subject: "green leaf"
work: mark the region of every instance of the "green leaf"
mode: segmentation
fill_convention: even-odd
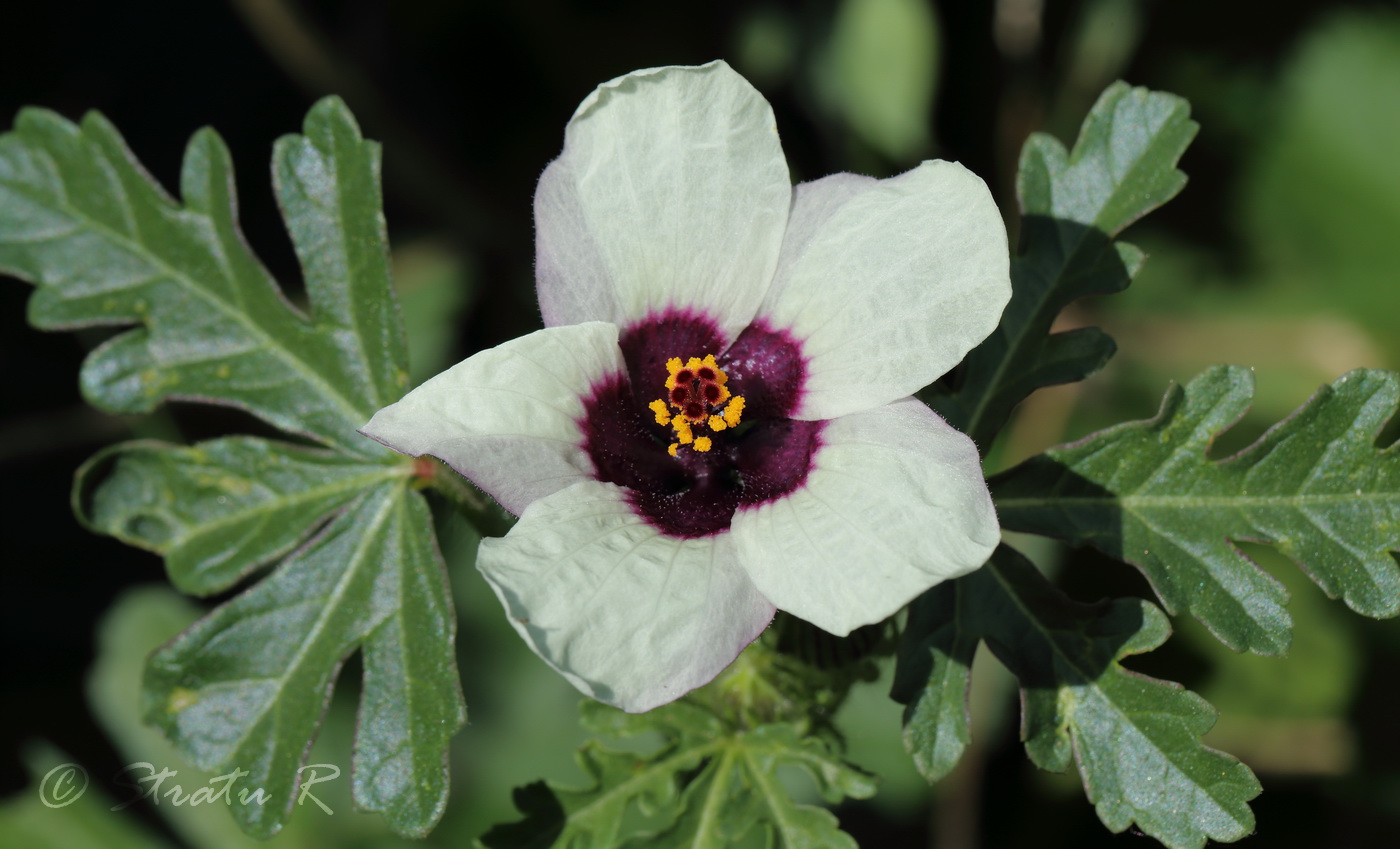
[[[875,792],[870,777],[840,760],[824,737],[806,734],[798,723],[770,723],[751,728],[734,727],[698,705],[679,701],[645,715],[628,715],[592,702],[583,704],[583,724],[596,734],[612,736],[660,733],[663,743],[647,755],[612,750],[595,739],[579,750],[579,765],[593,783],[585,789],[560,789],[541,782],[516,790],[515,798],[525,820],[491,829],[481,840],[487,848],[619,846],[633,847],[722,847],[758,828],[770,845],[798,849],[856,846],[828,811],[795,802],[778,776],[779,769],[794,766],[812,777],[822,797],[833,803],[844,797],[866,798]],[[651,831],[629,834],[626,819],[632,811],[664,824]]]
[[[844,0],[832,19],[830,42],[812,67],[819,94],[832,112],[844,120],[851,130],[879,153],[894,161],[908,161],[929,147],[930,114],[937,85],[940,45],[938,22],[931,9],[919,0]]]
[[[13,132],[0,136],[0,268],[39,284],[29,304],[32,323],[48,329],[140,323],[95,350],[82,370],[83,391],[95,404],[117,412],[142,412],[171,397],[239,407],[323,447],[312,449],[260,438],[232,437],[184,447],[137,441],[103,451],[81,469],[74,487],[74,510],[88,527],[162,554],[174,584],[193,594],[221,593],[254,570],[281,561],[265,580],[211,612],[149,658],[143,687],[143,714],[201,769],[239,774],[238,788],[263,793],[264,803],[229,807],[245,831],[264,838],[280,830],[293,806],[302,768],[343,661],[361,648],[364,674],[353,758],[353,800],[358,808],[381,812],[400,835],[422,836],[438,821],[447,797],[447,740],[466,722],[453,649],[456,623],[427,505],[415,487],[431,474],[355,432],[377,409],[399,397],[407,384],[407,356],[400,314],[390,286],[379,190],[379,147],[363,139],[344,103],[329,97],[311,108],[301,134],[278,141],[272,166],[277,193],[302,268],[310,308],[304,314],[292,306],[249,250],[238,229],[228,153],[211,129],[195,134],[183,163],[181,206],[151,181],[107,121],[93,113],[78,127],[47,111],[26,109]]]
[[[96,454],[77,472],[74,511],[88,528],[164,555],[172,582],[184,592],[205,595],[225,590],[255,568],[283,556],[312,533],[322,520],[377,483],[407,474],[407,466],[358,461],[354,458],[250,437],[232,437],[188,447],[141,441],[119,444]]]
[[[280,827],[292,804],[300,767],[345,657],[362,644],[365,650],[365,677],[354,766],[357,805],[386,812],[396,831],[421,834],[440,816],[446,793],[446,741],[464,721],[450,637],[455,626],[439,555],[423,529],[432,525],[423,497],[395,483],[386,483],[366,493],[308,546],[283,562],[267,580],[215,610],[153,656],[147,668],[143,702],[146,720],[162,728],[195,764],[208,770],[223,765],[247,770],[246,786],[264,788],[271,798],[267,804],[234,806],[230,809],[249,833],[269,836]]]
[[[459,357],[454,356],[463,317],[476,292],[475,274],[463,257],[430,239],[422,239],[407,245],[399,244],[394,249],[393,272],[409,347],[410,383],[417,385],[451,366]]]
[[[983,613],[990,626],[985,635],[992,652],[1021,680],[1023,696],[1023,735],[1029,756],[1044,769],[1067,769],[1072,753],[1098,815],[1109,829],[1118,833],[1133,824],[1170,847],[1201,847],[1207,840],[1234,841],[1252,832],[1255,819],[1246,803],[1262,790],[1250,770],[1234,758],[1201,745],[1198,739],[1214,724],[1216,713],[1203,699],[1174,683],[1159,681],[1121,668],[1121,658],[1155,649],[1171,634],[1165,615],[1148,602],[1128,598],[1084,606],[1070,601],[1050,585],[1031,564],[1014,551],[1003,546],[978,576],[997,585],[983,595],[996,605]]]
[[[379,408],[396,399],[407,386],[406,347],[389,286],[383,222],[379,209],[379,149],[362,138],[343,102],[327,97],[308,114],[305,136],[286,137],[277,144],[274,170],[278,195],[303,269],[311,307],[309,317],[292,307],[245,243],[237,223],[230,159],[226,147],[212,129],[198,131],[187,150],[181,177],[182,207],[149,178],[106,118],[90,112],[79,127],[46,110],[22,110],[13,131],[0,138],[0,270],[38,284],[29,306],[30,322],[45,330],[140,323],[91,352],[80,373],[84,395],[96,406],[117,413],[147,413],[169,397],[241,407],[285,431],[302,434],[349,453],[377,457],[382,450],[354,432]]]
[[[971,741],[971,721],[968,703],[972,664],[980,638],[970,620],[967,593],[970,589],[962,580],[939,584],[910,605],[905,639],[901,641],[891,698],[906,706],[903,724],[904,743],[920,773],[932,783],[951,773]]]
[[[102,792],[99,779],[95,781],[86,769],[46,743],[30,741],[22,754],[30,777],[30,786],[0,802],[0,845],[38,849],[165,849],[171,844],[150,830],[130,812],[113,812],[113,801]]]
[[[1021,249],[1011,265],[1013,294],[997,331],[969,354],[954,387],[940,382],[925,393],[926,400],[950,422],[970,435],[985,451],[1018,402],[1044,386],[1080,380],[1098,370],[1116,350],[1110,337],[1093,327],[1050,335],[1052,321],[1067,304],[1083,296],[1122,291],[1142,264],[1143,254],[1131,245],[1113,243],[1113,238],[1131,223],[1172,198],[1185,184],[1185,176],[1174,166],[1196,132],[1187,103],[1177,96],[1130,87],[1120,81],[1106,89],[1087,117],[1072,152],[1047,135],[1033,134],[1022,150],[1017,186],[1022,209]]]
[[[87,679],[88,705],[127,764],[151,763],[152,770],[135,769],[124,774],[120,780],[131,783],[112,803],[129,804],[150,785],[136,784],[142,778],[167,768],[178,773],[163,783],[163,790],[178,782],[187,794],[210,783],[218,774],[195,772],[158,730],[143,723],[140,716],[142,671],[152,648],[170,640],[195,621],[201,613],[199,607],[164,585],[146,585],[128,589],[105,610],[96,632],[98,652]],[[153,806],[166,825],[193,849],[257,849],[262,843],[242,833],[222,805],[173,805],[171,799],[161,799]],[[311,835],[323,836],[324,824],[309,819],[291,823],[278,836],[278,846],[290,849],[314,845]],[[105,809],[106,816],[119,816]]]
[[[1272,544],[1302,567],[1330,597],[1342,597],[1354,611],[1377,618],[1400,614],[1400,571],[1390,551],[1400,548],[1400,457],[1394,449],[1377,450],[1375,440],[1400,404],[1400,380],[1393,372],[1357,370],[1322,388],[1310,401],[1246,449],[1219,462],[1207,456],[1213,440],[1247,412],[1253,393],[1253,375],[1247,368],[1221,366],[1205,371],[1185,387],[1170,388],[1155,419],[1115,426],[1069,446],[1051,450],[993,478],[991,484],[1003,527],[1084,542],[1142,569],[1170,613],[1187,609],[1231,648],[1273,655],[1287,651],[1291,625],[1283,586],[1241,553],[1230,540],[1247,540]]]
[[[1172,199],[1186,183],[1186,177],[1175,165],[1199,128],[1189,117],[1189,103],[1174,95],[1130,87],[1122,81],[1109,85],[1086,117],[1073,150],[1068,153],[1058,141],[1044,134],[1033,134],[1023,149],[1018,176],[1018,193],[1026,213],[1095,228],[1112,237],[1152,210]],[[1064,257],[1073,256],[1074,241],[1061,238]]]
[[[909,722],[931,724],[953,712],[951,694],[940,680],[960,674],[943,667],[965,665],[970,646],[961,657],[918,650],[917,646],[948,644],[946,625],[929,628],[935,614],[956,603],[958,646],[983,638],[996,656],[1019,678],[1022,690],[1022,735],[1030,759],[1045,770],[1062,771],[1076,762],[1088,796],[1105,826],[1118,833],[1133,825],[1171,847],[1200,847],[1209,839],[1231,842],[1252,832],[1254,820],[1246,803],[1261,791],[1252,773],[1235,759],[1201,745],[1199,738],[1214,724],[1215,712],[1203,699],[1173,683],[1155,680],[1122,668],[1122,658],[1158,647],[1170,633],[1165,616],[1150,603],[1129,598],[1083,606],[1066,598],[1017,552],[1003,545],[984,568],[956,582],[957,592],[920,598],[911,612],[909,631],[916,635],[900,660],[905,696],[911,696]],[[915,755],[928,776],[950,769],[936,747],[947,739],[934,728],[906,729],[906,742],[935,748]],[[922,689],[908,687],[923,668],[931,684]]]
[[[1268,292],[1270,312],[1278,305],[1313,316],[1346,317],[1361,324],[1383,349],[1388,363],[1400,362],[1400,341],[1394,332],[1394,286],[1379,285],[1400,262],[1400,160],[1393,153],[1400,145],[1400,110],[1374,108],[1377,103],[1393,103],[1400,99],[1400,18],[1393,8],[1335,10],[1307,29],[1278,68],[1276,87],[1254,91],[1257,117],[1246,125],[1257,138],[1240,164],[1239,197],[1230,219],[1246,242],[1243,248],[1263,277],[1250,289]]]

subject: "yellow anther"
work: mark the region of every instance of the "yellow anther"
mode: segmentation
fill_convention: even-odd
[[[667,359],[666,397],[651,402],[647,407],[654,413],[657,424],[671,426],[676,441],[666,448],[671,456],[677,456],[681,445],[703,453],[712,450],[715,441],[703,431],[719,432],[736,427],[740,421],[744,404],[742,397],[732,395],[726,386],[728,379],[713,353],[702,357],[693,356],[683,361],[679,356]]]
[[[724,410],[722,415],[724,420],[728,426],[733,427],[737,426],[740,422],[745,403],[743,396],[734,396]]]
[[[671,420],[667,404],[664,400],[658,399],[652,402],[648,405],[650,410],[654,411],[656,423],[663,426],[669,424]]]
[[[709,368],[713,370],[715,374],[714,382],[723,387],[727,382],[727,375],[720,369],[714,356],[715,355],[709,354],[702,360],[701,365]]]
[[[668,391],[674,389],[677,384],[677,373],[684,368],[681,358],[673,357],[667,360],[666,366],[668,371],[668,377],[665,382],[665,386]]]

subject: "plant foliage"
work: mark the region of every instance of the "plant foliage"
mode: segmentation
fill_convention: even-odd
[[[1214,723],[1214,711],[1199,697],[1173,684],[1139,676],[1120,665],[1124,657],[1157,648],[1170,633],[1164,615],[1149,603],[1125,599],[1082,606],[1061,595],[1019,554],[1004,546],[981,571],[934,588],[914,603],[901,643],[893,696],[906,705],[904,740],[920,771],[932,782],[952,772],[971,740],[967,700],[973,655],[983,640],[1020,681],[1022,689],[1022,735],[1031,760],[1047,770],[1064,771],[1074,759],[1102,822],[1116,832],[1134,825],[1172,847],[1198,847],[1208,839],[1232,841],[1251,832],[1254,820],[1246,802],[1260,791],[1251,772],[1232,758],[1202,746],[1198,739]],[[1174,196],[1186,182],[1176,163],[1197,130],[1182,99],[1117,83],[1104,92],[1090,113],[1071,152],[1049,136],[1033,135],[1023,150],[1017,185],[1023,211],[1021,249],[1012,266],[1013,296],[998,330],[969,355],[954,383],[933,386],[929,402],[986,449],[1016,404],[1042,386],[1082,379],[1100,368],[1116,349],[1110,337],[1094,328],[1049,334],[1056,315],[1075,298],[1122,290],[1144,258],[1136,248],[1112,239],[1131,223]],[[1002,489],[994,490],[1004,527],[1018,527],[1007,519]],[[1048,514],[1056,509],[1056,493],[1048,493],[1043,505]]]
[[[197,132],[187,150],[181,176],[181,202],[170,197],[146,174],[110,123],[94,112],[77,126],[48,111],[29,108],[0,140],[0,269],[36,284],[28,315],[37,328],[128,327],[94,350],[81,369],[82,392],[94,405],[115,413],[143,413],[170,398],[238,407],[319,447],[236,436],[188,447],[136,441],[105,450],[78,473],[74,507],[87,526],[164,555],[174,584],[195,594],[222,592],[259,567],[279,563],[266,579],[219,607],[149,659],[144,690],[146,719],[159,727],[202,769],[245,772],[238,786],[263,789],[269,801],[229,808],[248,832],[265,837],[278,831],[291,810],[302,764],[344,659],[359,648],[365,657],[359,733],[352,762],[356,805],[383,813],[399,833],[421,836],[438,820],[446,800],[446,742],[466,720],[452,648],[455,621],[429,513],[409,464],[356,433],[356,428],[407,388],[407,350],[389,279],[387,241],[379,202],[379,146],[364,140],[344,103],[329,97],[309,111],[303,133],[279,140],[273,162],[274,186],[304,274],[308,307],[295,308],[252,253],[239,231],[229,153],[212,129]]]
[[[1046,770],[1060,772],[1076,762],[1088,796],[1106,827],[1119,832],[1133,825],[1171,847],[1200,847],[1209,839],[1229,842],[1251,833],[1254,820],[1246,802],[1261,791],[1251,771],[1235,759],[1201,745],[1199,738],[1214,724],[1216,713],[1203,699],[1175,684],[1150,678],[1123,668],[1121,659],[1157,648],[1171,632],[1165,616],[1148,602],[1124,598],[1086,606],[1067,599],[1018,553],[1003,545],[986,567],[959,581],[941,585],[915,603],[910,612],[909,632],[925,635],[921,640],[906,640],[901,648],[894,696],[908,705],[905,736],[919,767],[931,780],[947,773],[968,741],[966,683],[974,649],[981,639],[1020,681],[1023,707],[1022,734],[1030,760]]]
[[[772,722],[749,726],[728,721],[700,706],[683,700],[637,717],[588,701],[581,706],[584,728],[601,737],[631,737],[650,732],[661,735],[662,745],[646,755],[614,750],[594,739],[579,751],[578,764],[593,783],[582,789],[566,789],[539,782],[515,790],[515,801],[526,819],[490,830],[481,840],[489,848],[606,846],[643,847],[723,847],[758,829],[766,845],[798,849],[854,849],[856,843],[837,827],[836,818],[827,810],[794,802],[778,770],[794,766],[809,775],[826,801],[869,797],[875,790],[871,777],[841,760],[831,739],[806,732],[805,722]],[[639,814],[648,821],[645,826],[628,828],[629,818]]]
[[[1111,338],[1095,327],[1050,334],[1051,325],[1064,306],[1081,297],[1123,290],[1141,265],[1144,256],[1136,247],[1112,239],[1127,226],[1174,197],[1185,184],[1185,176],[1175,165],[1198,129],[1183,98],[1117,83],[1105,90],[1085,120],[1078,140],[1070,152],[1050,135],[1033,134],[1023,147],[1016,185],[1021,207],[1021,247],[1011,266],[1013,294],[996,331],[966,357],[954,385],[935,384],[926,395],[932,406],[986,451],[1016,405],[1040,387],[1081,380],[1101,368],[1117,349]]]
[[[1250,446],[1225,460],[1207,456],[1213,441],[1246,413],[1253,395],[1253,374],[1246,368],[1221,366],[1208,370],[1186,385],[1169,388],[1156,418],[1123,424],[1034,458],[992,479],[1003,527],[1086,543],[1143,571],[1169,612],[1189,611],[1232,649],[1280,655],[1288,648],[1291,625],[1285,588],[1231,544],[1234,539],[1272,544],[1300,565],[1330,596],[1343,598],[1354,611],[1377,618],[1400,614],[1400,570],[1390,552],[1400,548],[1400,454],[1374,444],[1400,403],[1400,378],[1389,372],[1362,369],[1343,376]]]
[[[284,825],[342,664],[359,650],[364,668],[352,765],[354,801],[406,836],[426,835],[447,804],[447,742],[466,721],[453,650],[456,622],[424,485],[469,508],[467,486],[432,464],[403,459],[355,431],[408,387],[407,345],[389,274],[377,145],[363,139],[345,104],[331,97],[312,107],[301,133],[276,142],[272,180],[304,275],[305,305],[295,305],[249,249],[239,230],[229,154],[213,130],[196,133],[185,156],[177,201],[150,179],[109,122],[92,113],[77,126],[46,110],[26,109],[0,141],[0,270],[35,284],[28,317],[40,329],[117,328],[86,360],[79,379],[86,399],[108,412],[139,415],[171,399],[239,408],[283,433],[281,439],[238,434],[187,446],[137,440],[102,450],[77,472],[73,508],[89,528],[162,555],[173,584],[193,595],[223,594],[261,570],[267,573],[155,652],[144,667],[143,715],[201,769],[238,776],[238,787],[264,793],[264,803],[229,806],[245,832],[267,838]],[[1249,408],[1254,386],[1248,370],[1221,366],[1169,391],[1156,418],[1113,427],[999,473],[990,483],[1004,527],[1087,544],[1143,570],[1169,614],[1188,610],[1231,648],[1281,655],[1290,641],[1286,591],[1234,546],[1245,540],[1275,545],[1332,596],[1370,617],[1400,614],[1400,477],[1394,448],[1377,444],[1400,403],[1400,377],[1384,371],[1353,371],[1232,458],[1211,458],[1211,443]],[[1216,713],[1199,695],[1124,666],[1169,636],[1167,615],[1140,598],[1081,604],[1062,594],[1023,556],[1003,545],[984,569],[935,587],[914,602],[899,642],[893,696],[905,706],[903,740],[925,778],[947,777],[971,742],[967,700],[973,656],[983,642],[1020,682],[1025,751],[1044,770],[1077,769],[1100,818],[1113,832],[1135,827],[1176,849],[1249,835],[1258,783],[1245,765],[1200,743]],[[643,716],[584,702],[581,721],[593,737],[577,754],[588,784],[576,789],[538,781],[515,792],[522,819],[484,834],[486,847],[719,847],[741,840],[791,848],[855,846],[830,812],[798,800],[786,779],[805,774],[828,803],[873,794],[873,778],[842,759],[842,743],[826,719],[894,630],[887,622],[834,644],[779,626],[711,686]],[[1183,188],[1177,162],[1197,130],[1182,99],[1116,83],[1102,94],[1071,150],[1043,134],[1029,139],[1020,160],[1021,246],[1012,263],[1013,296],[998,329],[925,398],[986,450],[1017,404],[1041,387],[1086,378],[1114,353],[1114,341],[1096,328],[1050,333],[1058,313],[1077,298],[1126,288],[1144,256],[1116,235]],[[502,533],[509,520],[496,511],[468,509],[479,530]]]

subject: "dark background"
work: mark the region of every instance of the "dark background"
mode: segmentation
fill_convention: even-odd
[[[75,120],[92,108],[111,118],[157,181],[175,187],[184,143],[200,125],[217,127],[234,155],[246,235],[277,277],[295,287],[298,273],[266,179],[272,141],[298,129],[308,106],[326,92],[343,94],[369,136],[385,142],[385,207],[394,244],[428,240],[472,267],[474,297],[451,342],[457,358],[533,328],[531,199],[536,177],[561,146],[563,127],[575,106],[596,84],[636,68],[728,58],[744,74],[742,35],[759,12],[781,23],[790,38],[786,70],[751,76],[773,103],[795,175],[815,176],[845,169],[892,174],[912,165],[862,144],[820,99],[807,73],[831,33],[838,3],[464,2],[162,2],[7,4],[0,44],[0,129],[22,105],[43,105]],[[1022,139],[1033,129],[1070,135],[1106,79],[1078,80],[1079,50],[1124,48],[1111,74],[1191,98],[1204,129],[1182,164],[1192,181],[1183,195],[1153,216],[1144,240],[1181,261],[1137,314],[1089,304],[1082,318],[1140,328],[1163,302],[1195,303],[1202,285],[1267,304],[1273,297],[1239,214],[1240,179],[1287,110],[1288,71],[1301,44],[1346,10],[1394,24],[1395,3],[1237,2],[1140,2],[1126,18],[1136,29],[1082,38],[1086,16],[1112,4],[1048,0],[1039,8],[1039,36],[1015,50],[996,39],[998,3],[934,3],[942,32],[928,156],[961,160],[993,186],[1014,229],[1013,164]],[[0,794],[19,794],[31,782],[18,755],[25,740],[47,739],[101,775],[114,773],[123,759],[89,714],[81,682],[94,653],[93,624],[124,586],[161,580],[159,559],[79,529],[67,506],[71,474],[93,451],[141,426],[86,409],[77,393],[77,367],[97,336],[39,333],[24,322],[28,285],[5,279],[0,286],[0,481],[4,494],[0,616],[5,657]],[[1345,629],[1360,668],[1337,715],[1353,748],[1342,770],[1257,765],[1266,792],[1255,803],[1261,833],[1254,845],[1390,845],[1400,807],[1400,737],[1395,730],[1397,627],[1341,613],[1315,626]],[[922,804],[898,810],[851,803],[837,812],[863,845],[974,845],[957,836],[980,831],[985,845],[1118,845],[1135,839],[1107,834],[1080,793],[1044,783],[1015,743],[1014,719],[976,752],[977,764]],[[1023,417],[1017,443],[1026,453],[1112,420],[1149,415],[1164,385],[1148,361],[1176,356],[1167,349],[1130,352],[1105,389]],[[1198,640],[1176,639],[1137,667],[1197,688],[1221,678],[1222,662]],[[1147,591],[1133,573],[1072,554],[1060,581],[1080,599]],[[238,414],[180,408],[172,422],[189,440],[250,427]],[[1396,365],[1384,335],[1359,317],[1344,332],[1373,340],[1377,365]],[[1308,689],[1306,673],[1274,660],[1274,673]],[[1394,288],[1400,277],[1394,267],[1376,269],[1375,286]],[[1395,90],[1377,93],[1377,110],[1400,111]]]

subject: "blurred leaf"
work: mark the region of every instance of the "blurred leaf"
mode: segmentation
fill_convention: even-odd
[[[997,331],[966,357],[955,387],[939,383],[925,393],[927,401],[953,424],[968,433],[985,452],[1016,404],[1040,387],[1079,380],[1101,368],[1115,350],[1111,339],[1095,327],[1049,335],[1053,320],[1066,305],[1082,296],[1119,291],[1126,287],[1143,260],[1140,250],[1111,239],[1133,222],[1173,197],[1185,184],[1185,176],[1174,167],[1198,128],[1188,117],[1188,103],[1175,96],[1116,83],[1106,89],[1086,119],[1071,153],[1049,135],[1033,134],[1023,149],[1017,183],[1023,214],[1020,252],[1011,266],[1013,294]]]
[[[1137,0],[1088,0],[1078,5],[1072,29],[1066,36],[1067,44],[1060,50],[1067,66],[1063,72],[1065,81],[1061,86],[1057,111],[1063,112],[1066,102],[1074,103],[1081,115],[1090,104],[1089,99],[1123,73],[1139,47],[1144,26],[1144,9]]]
[[[898,697],[910,700],[906,721],[922,728],[906,728],[907,743],[932,747],[914,755],[931,779],[947,771],[966,740],[964,723],[958,727],[955,689],[940,682],[962,676],[971,651],[948,652],[943,645],[966,646],[984,638],[995,655],[1019,678],[1022,690],[1022,734],[1029,757],[1044,770],[1063,771],[1076,761],[1088,796],[1105,826],[1118,833],[1134,824],[1169,847],[1201,847],[1208,840],[1233,841],[1251,832],[1255,820],[1246,803],[1261,790],[1249,769],[1228,756],[1202,746],[1198,738],[1212,726],[1216,714],[1204,700],[1176,685],[1127,671],[1118,663],[1123,657],[1156,649],[1170,633],[1166,618],[1150,603],[1129,598],[1083,606],[1064,597],[1021,555],[1003,545],[987,566],[956,582],[954,590],[916,600],[896,679]],[[940,721],[953,727],[951,734],[936,727]],[[952,626],[939,614],[956,616]]]
[[[1282,554],[1264,544],[1241,542],[1240,550],[1281,581],[1289,595],[1288,611],[1297,620],[1286,660],[1232,652],[1195,621],[1179,621],[1178,636],[1212,662],[1212,669],[1199,689],[1228,719],[1246,722],[1267,718],[1286,719],[1346,718],[1364,669],[1364,651],[1358,642],[1349,612],[1330,602],[1303,570],[1297,568]],[[1307,687],[1297,687],[1297,681],[1307,681]],[[1280,674],[1286,661],[1288,674]]]
[[[785,82],[792,72],[797,57],[799,33],[791,16],[778,7],[763,5],[748,7],[735,26],[735,40],[734,49],[736,61],[744,76],[761,89],[775,88]]]
[[[889,698],[895,664],[889,655],[878,658],[875,679],[852,687],[839,706],[834,721],[836,731],[844,745],[844,760],[879,778],[879,791],[869,802],[881,815],[894,819],[920,815],[928,803],[928,783],[912,761],[902,741],[902,705]]]
[[[870,777],[841,761],[824,738],[805,734],[795,723],[772,723],[746,729],[732,727],[705,709],[686,702],[675,702],[644,715],[629,715],[593,702],[582,704],[584,725],[597,735],[613,737],[658,733],[664,742],[647,755],[612,750],[593,740],[579,751],[578,764],[594,783],[583,790],[562,789],[540,782],[516,790],[516,802],[526,819],[492,829],[480,841],[487,847],[571,847],[624,845],[628,847],[716,847],[728,845],[758,827],[770,847],[856,847],[827,810],[795,803],[777,773],[784,767],[798,767],[812,777],[823,797],[833,803],[844,797],[865,798],[875,791]],[[632,810],[663,822],[654,832],[629,834],[625,818]]]
[[[189,759],[206,770],[246,770],[248,786],[267,790],[267,803],[229,808],[246,832],[265,838],[281,828],[293,804],[300,772],[341,664],[356,648],[364,649],[364,682],[353,762],[355,804],[384,814],[397,833],[421,836],[438,820],[446,803],[446,742],[465,721],[452,645],[456,623],[426,504],[414,487],[415,466],[355,432],[378,408],[398,398],[407,385],[407,346],[390,283],[379,187],[379,145],[364,140],[344,103],[329,97],[312,107],[301,134],[277,141],[273,164],[274,185],[303,271],[311,308],[309,317],[294,310],[249,250],[238,229],[228,153],[212,129],[195,134],[183,165],[183,207],[151,181],[109,122],[93,113],[78,127],[43,109],[22,111],[14,131],[0,137],[0,268],[39,284],[30,301],[30,320],[46,329],[141,323],[93,351],[81,374],[87,398],[110,411],[142,412],[171,397],[239,407],[290,433],[309,436],[330,450],[322,452],[254,438],[221,439],[186,448],[143,442],[110,448],[84,467],[75,485],[74,508],[91,527],[164,554],[174,582],[196,593],[220,592],[251,571],[296,550],[265,581],[225,604],[155,653],[147,667],[143,709]]]
[[[1400,378],[1390,372],[1358,370],[1321,389],[1308,403],[1244,451],[1215,462],[1206,456],[1214,439],[1246,413],[1253,391],[1253,375],[1245,368],[1223,366],[1206,371],[1184,388],[1172,386],[1154,420],[1122,424],[1032,459],[990,480],[1003,527],[1086,543],[1142,569],[1170,612],[1187,609],[1232,649],[1279,655],[1287,649],[1291,627],[1284,588],[1231,545],[1232,538],[1273,544],[1301,566],[1332,597],[1340,596],[1356,611],[1376,618],[1400,614],[1400,569],[1389,552],[1400,547],[1400,454],[1375,449],[1375,440],[1400,403]]]
[[[451,356],[459,337],[462,314],[474,296],[475,288],[469,267],[460,257],[443,247],[427,240],[422,240],[394,251],[394,277],[402,311],[409,358],[411,384],[416,385],[444,370],[455,361]]]
[[[1210,663],[1210,671],[1197,689],[1221,712],[1220,720],[1205,739],[1212,745],[1230,751],[1261,773],[1300,775],[1343,775],[1357,764],[1358,745],[1352,719],[1353,701],[1362,682],[1366,655],[1350,612],[1330,601],[1310,579],[1273,548],[1255,543],[1241,543],[1239,548],[1282,582],[1290,596],[1288,608],[1296,623],[1286,659],[1232,652],[1193,619],[1178,620],[1177,636]]]
[[[30,849],[168,849],[169,843],[153,834],[132,815],[109,810],[113,803],[86,777],[77,779],[70,787],[84,786],[84,790],[71,802],[55,809],[41,801],[45,778],[53,771],[72,763],[63,754],[47,745],[32,744],[23,752],[32,782],[18,794],[0,803],[0,845]]]
[[[907,163],[929,147],[932,105],[937,83],[939,32],[931,7],[920,0],[844,0],[834,18],[831,40],[824,55],[815,67],[818,86],[827,103],[863,141],[890,160]]]
[[[1295,308],[1310,315],[1320,310],[1348,316],[1362,323],[1387,345],[1391,358],[1400,357],[1394,326],[1396,269],[1400,264],[1400,162],[1400,110],[1388,107],[1400,101],[1400,16],[1392,9],[1337,14],[1328,25],[1317,28],[1304,42],[1287,67],[1275,107],[1277,118],[1263,134],[1245,172],[1241,222],[1273,293],[1300,302]]]

